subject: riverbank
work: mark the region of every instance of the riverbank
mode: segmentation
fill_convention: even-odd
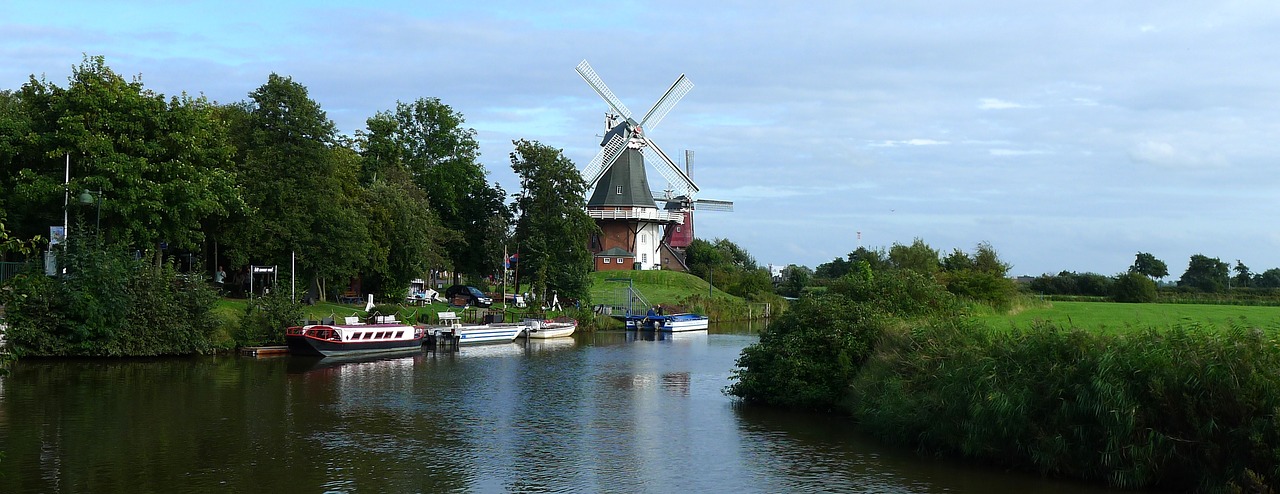
[[[1280,419],[1275,415],[1280,408],[1280,329],[1249,325],[1237,320],[1222,326],[1188,322],[1160,328],[1131,327],[1123,331],[1104,331],[1050,323],[995,328],[967,314],[982,311],[965,306],[926,277],[878,273],[873,278],[848,280],[821,297],[807,297],[761,334],[761,343],[745,349],[729,392],[749,403],[822,410],[848,415],[867,433],[935,455],[957,457],[1059,477],[1079,478],[1125,488],[1149,487],[1210,492],[1266,488],[1280,477]]]

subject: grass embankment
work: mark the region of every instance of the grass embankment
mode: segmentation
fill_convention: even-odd
[[[667,312],[687,312],[705,315],[713,322],[744,320],[780,314],[786,310],[784,299],[772,294],[758,300],[748,300],[711,287],[706,281],[691,274],[673,271],[654,270],[650,271],[613,271],[592,273],[591,295],[593,305],[619,303],[626,300],[627,281],[609,281],[613,279],[631,279],[632,286],[651,304],[660,304],[667,308]],[[767,302],[769,313],[764,313]]]
[[[1178,490],[1271,492],[1280,481],[1280,328],[1258,326],[1275,322],[1280,312],[1241,307],[1172,306],[1090,303],[1025,304],[1015,316],[969,316],[982,310],[962,305],[927,278],[908,273],[877,273],[875,277],[843,279],[822,297],[805,297],[761,334],[760,343],[745,349],[729,392],[747,402],[846,412],[866,431],[930,454],[967,458],[1055,476],[1094,480],[1125,488],[1155,487]]]
[[[605,304],[617,300],[625,300],[627,281],[608,281],[612,279],[628,279],[649,303],[676,306],[693,295],[707,296],[709,284],[704,280],[687,273],[665,270],[649,270],[647,271],[608,271],[591,273],[592,286],[590,291],[593,304]],[[733,296],[716,288],[711,288],[713,298],[729,301],[742,301],[740,297]]]

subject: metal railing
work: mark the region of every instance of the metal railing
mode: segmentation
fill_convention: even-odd
[[[607,210],[591,209],[587,210],[590,217],[594,219],[636,219],[669,222],[673,222],[679,224],[683,223],[684,217],[681,213],[675,212],[676,213],[650,208],[634,208],[623,210]]]

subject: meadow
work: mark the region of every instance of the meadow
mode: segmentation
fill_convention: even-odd
[[[1006,314],[981,314],[976,317],[993,329],[1027,328],[1037,321],[1051,322],[1066,327],[1073,327],[1105,333],[1124,333],[1147,328],[1166,329],[1178,324],[1197,323],[1223,327],[1231,323],[1238,323],[1245,326],[1271,330],[1280,330],[1280,307],[1185,304],[1132,304],[1108,302],[1072,302],[1057,301],[1032,303]]]

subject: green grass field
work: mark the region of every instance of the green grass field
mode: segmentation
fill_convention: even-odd
[[[1180,323],[1204,323],[1220,326],[1235,322],[1266,329],[1280,329],[1280,307],[1180,304],[1133,304],[1102,302],[1051,302],[1017,311],[1013,314],[985,315],[978,317],[993,328],[1026,327],[1039,320],[1074,326],[1083,329],[1095,329],[1108,332],[1125,331],[1153,327],[1158,329],[1171,327]]]
[[[607,281],[612,278],[622,278],[631,279],[634,286],[646,300],[653,304],[674,305],[684,298],[694,294],[706,295],[708,291],[708,282],[690,274],[665,270],[632,271],[611,271],[591,273],[592,283],[591,292],[592,304],[605,304],[615,300],[625,300],[626,282]],[[739,298],[714,288],[714,297],[718,298],[735,299]]]

